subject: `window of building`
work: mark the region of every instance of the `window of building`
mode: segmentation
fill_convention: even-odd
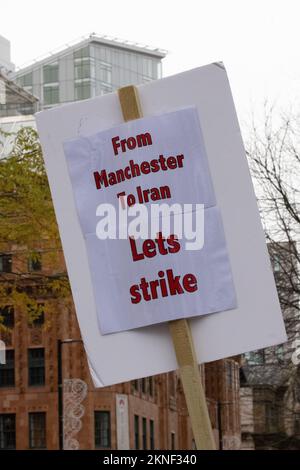
[[[110,415],[110,411],[95,411],[94,415],[95,437],[95,448],[110,448],[111,444],[111,436]]]
[[[153,377],[149,377],[148,381],[149,393],[149,394],[152,398],[154,394],[154,382]]]
[[[46,449],[46,412],[33,412],[29,414],[29,447],[32,449]]]
[[[9,328],[13,328],[14,324],[14,308],[11,306],[3,306],[5,307],[0,307],[0,323],[6,327]]]
[[[262,350],[259,350],[246,353],[245,356],[250,366],[251,365],[259,365],[264,364],[265,360],[265,356],[263,348]]]
[[[279,362],[282,362],[284,359],[284,346],[282,345],[280,345],[275,347],[275,353],[277,358]]]
[[[75,82],[74,87],[75,85],[75,100],[80,100],[87,99],[91,97],[91,84],[90,80],[85,80],[81,81]]]
[[[88,79],[92,78],[92,59],[88,57],[87,58],[77,59],[75,59],[74,64],[74,70],[75,80]]]
[[[274,404],[268,403],[265,405],[266,421],[266,431],[272,433],[274,433],[278,431],[278,412],[277,408]]]
[[[33,80],[33,76],[32,72],[30,72],[26,74],[21,76],[17,79],[17,83],[22,87],[28,87],[32,86]]]
[[[139,390],[139,380],[133,380],[132,382],[132,386],[133,392],[138,392]]]
[[[169,372],[168,375],[169,388],[169,392],[170,396],[175,397],[176,393],[176,377],[174,372]]]
[[[45,319],[44,308],[44,304],[40,302],[37,306],[37,309],[32,309],[29,305],[29,312],[28,310],[29,316],[29,320],[28,322],[29,326],[34,327],[40,327],[44,325]]]
[[[32,320],[32,326],[37,327],[43,326],[45,322],[45,316],[44,312],[41,312],[37,317]]]
[[[79,49],[74,52],[74,59],[90,58],[90,50],[89,46],[86,46],[86,47]]]
[[[153,78],[153,74],[152,59],[150,58],[143,58],[142,71],[143,69],[143,76],[150,78]]]
[[[14,350],[6,350],[5,353],[5,359],[6,363],[4,364],[0,364],[0,386],[1,388],[10,387],[14,387],[15,385],[15,363]]]
[[[7,449],[12,450],[16,448],[16,425],[15,414],[0,414],[0,449],[3,450]]]
[[[106,84],[111,85],[112,81],[112,65],[108,63],[101,61],[97,64],[98,68],[98,72],[99,76],[97,77],[102,83]]]
[[[141,385],[142,393],[145,394],[147,393],[147,380],[146,378],[142,378],[141,381]]]
[[[91,72],[90,63],[89,59],[83,59],[78,62],[75,63],[75,79],[77,80],[86,79],[90,79],[91,77]]]
[[[43,386],[45,383],[45,359],[44,348],[36,348],[28,350],[28,362],[29,382],[29,386]]]
[[[175,433],[173,432],[171,432],[171,450],[175,450]]]
[[[228,386],[232,386],[233,382],[233,375],[232,364],[229,362],[227,362],[226,365],[226,378],[227,384]]]
[[[29,272],[38,272],[42,270],[42,262],[41,255],[40,253],[36,253],[28,259],[28,268]]]
[[[142,435],[143,449],[146,450],[147,448],[147,419],[143,417],[142,420]]]
[[[0,254],[0,272],[5,273],[11,273],[12,271],[12,255],[10,254]]]
[[[49,64],[44,66],[43,69],[43,82],[44,84],[57,83],[59,82],[59,68],[58,63],[52,63],[54,64]]]
[[[155,448],[155,435],[154,420],[150,419],[150,450],[154,450]]]
[[[135,449],[138,450],[139,450],[140,446],[139,435],[139,417],[138,415],[134,415],[134,431],[135,445]]]
[[[272,256],[273,265],[273,269],[275,273],[277,273],[281,271],[281,265],[282,261],[280,255],[279,255],[275,253]]]
[[[44,105],[48,105],[55,104],[59,103],[59,85],[57,84],[53,84],[55,85],[44,85],[43,89]]]

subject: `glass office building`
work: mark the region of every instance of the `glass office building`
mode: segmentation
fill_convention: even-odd
[[[166,55],[165,51],[160,50],[107,38],[92,34],[87,38],[39,60],[28,66],[20,69],[14,73],[14,81],[26,90],[39,98],[41,108],[43,109],[60,104],[84,99],[111,92],[120,87],[130,84],[141,84],[161,77],[161,61]]]
[[[34,114],[38,109],[38,99],[30,93],[12,81],[8,79],[5,75],[0,72],[0,118],[10,116],[16,116]]]
[[[12,148],[16,133],[23,127],[35,127],[35,123],[33,114],[39,110],[39,104],[38,99],[9,79],[0,72],[0,160],[8,155]]]

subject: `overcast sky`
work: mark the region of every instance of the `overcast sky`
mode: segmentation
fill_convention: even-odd
[[[15,0],[1,2],[1,11],[0,34],[11,41],[13,63],[19,66],[70,41],[92,32],[130,40],[168,50],[169,54],[164,61],[163,70],[164,76],[169,75],[222,59],[227,69],[239,115],[242,119],[253,108],[259,107],[266,97],[285,108],[299,102],[300,78],[300,0],[153,0],[149,1],[135,0],[52,0],[47,2],[39,0]]]

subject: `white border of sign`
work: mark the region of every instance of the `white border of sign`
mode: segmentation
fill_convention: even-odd
[[[198,362],[207,362],[280,343],[286,341],[286,335],[264,237],[232,97],[225,69],[222,63],[216,63],[143,85],[138,87],[144,116],[166,112],[191,105],[196,105],[199,114],[217,201],[221,211],[237,296],[238,309],[196,318],[190,320]],[[57,217],[78,318],[94,383],[98,387],[165,372],[176,369],[177,365],[172,341],[167,324],[157,325],[126,332],[102,336],[99,331],[85,245],[76,212],[62,144],[65,140],[92,134],[123,122],[117,92],[107,95],[38,113],[36,117]]]

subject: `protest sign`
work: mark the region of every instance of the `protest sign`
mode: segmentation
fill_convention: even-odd
[[[206,212],[215,210],[220,212],[219,220],[224,229],[224,238],[220,224],[218,231],[224,243],[225,255],[230,265],[236,298],[236,306],[223,311],[195,317],[190,320],[198,362],[206,362],[283,342],[286,338],[283,322],[249,171],[226,73],[223,65],[218,63],[203,67],[165,79],[140,86],[139,91],[144,116],[148,117],[177,111],[183,108],[195,107],[199,120],[213,188],[216,206],[204,208]],[[63,143],[81,137],[87,138],[120,125],[123,121],[117,93],[108,95],[46,111],[37,115],[37,124],[44,152],[47,170],[61,236],[77,314],[93,379],[97,387],[173,370],[178,366],[168,328],[165,323],[107,335],[102,334],[98,325],[98,312],[101,316],[101,307],[96,304],[87,247],[80,223]],[[182,184],[189,185],[187,178]]]

